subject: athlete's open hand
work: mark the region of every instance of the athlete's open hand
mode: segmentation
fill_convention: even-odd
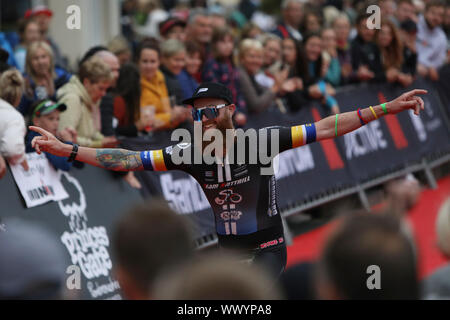
[[[414,115],[419,115],[420,111],[424,109],[424,101],[417,95],[426,94],[428,90],[419,89],[415,89],[410,91],[403,94],[394,100],[386,103],[387,112],[391,114],[395,114],[405,110],[410,109],[414,110]]]
[[[67,145],[58,140],[54,135],[47,131],[39,127],[33,126],[29,126],[29,129],[38,133],[42,135],[34,137],[31,143],[32,146],[36,151],[39,155],[42,152],[48,152],[55,155],[60,156],[68,156],[67,151]]]

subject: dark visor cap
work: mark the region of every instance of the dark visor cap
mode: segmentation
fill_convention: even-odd
[[[233,104],[233,100],[231,91],[225,86],[218,83],[208,82],[206,83],[202,83],[195,91],[192,97],[183,101],[183,104],[194,105],[194,101],[201,98],[215,98],[225,100],[228,105]]]

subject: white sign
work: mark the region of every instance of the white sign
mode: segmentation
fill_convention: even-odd
[[[60,171],[56,171],[50,164],[45,154],[27,153],[26,158],[30,169],[26,172],[21,165],[10,165],[11,172],[28,208],[40,205],[50,201],[58,201],[68,198],[68,195],[60,181]]]

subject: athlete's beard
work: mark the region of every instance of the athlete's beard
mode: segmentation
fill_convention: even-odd
[[[230,112],[226,112],[226,114],[220,120],[216,121],[215,122],[216,127],[215,129],[219,130],[222,135],[223,145],[223,149],[225,152],[226,144],[226,140],[227,134],[226,136],[227,129],[229,130],[234,129],[232,118]],[[202,141],[202,153],[208,145],[214,142],[213,138],[212,141]],[[205,131],[203,127],[202,129],[202,135],[206,134],[205,133]]]

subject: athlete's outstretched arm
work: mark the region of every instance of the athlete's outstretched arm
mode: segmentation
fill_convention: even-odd
[[[424,109],[424,101],[416,95],[427,94],[427,90],[415,89],[403,94],[394,100],[386,103],[384,111],[382,105],[373,106],[373,111],[369,108],[360,109],[360,115],[363,121],[367,123],[377,119],[387,114],[396,114],[405,110],[412,109],[416,115],[419,115],[420,111]],[[343,135],[359,128],[363,125],[356,111],[340,113],[338,116],[334,115],[323,119],[315,123],[316,135],[316,141],[332,138]]]
[[[145,170],[141,159],[140,152],[131,151],[122,149],[99,149],[84,147],[79,147],[76,160],[107,169],[117,171],[130,171]],[[39,127],[29,126],[30,130],[40,133],[41,135],[33,138],[32,142],[32,146],[39,154],[42,152],[47,152],[58,156],[69,157],[72,151],[73,145],[63,143],[49,132]]]

